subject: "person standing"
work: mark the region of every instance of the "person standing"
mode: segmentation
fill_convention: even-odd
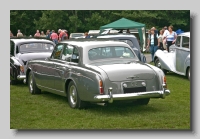
[[[49,39],[50,39],[50,34],[51,36],[50,31],[51,30],[47,30],[46,34],[46,38]]]
[[[164,38],[165,39],[166,37],[167,45],[167,50],[169,53],[169,47],[173,44],[175,43],[177,36],[176,32],[173,31],[173,26],[169,26],[168,28],[168,32],[165,34],[163,35],[165,35]]]
[[[126,33],[130,33],[130,31],[131,30],[127,29]]]
[[[167,36],[165,35],[169,32],[166,25],[163,29],[164,30],[163,37],[163,48],[166,50],[167,50],[167,42],[165,37],[164,39],[164,36]]]
[[[23,35],[19,29],[17,32],[17,37],[23,37]]]
[[[10,31],[10,37],[13,37],[13,34],[11,30]]]
[[[148,43],[147,47],[150,47],[150,50],[152,58],[152,63],[154,59],[154,55],[158,48],[160,44],[159,43],[158,34],[156,34],[154,29],[152,27],[150,31],[151,31],[151,33],[148,37]]]
[[[37,30],[34,36],[35,37],[40,37],[40,33],[39,30]]]
[[[41,31],[41,33],[40,37],[41,37],[45,38],[46,36],[44,33],[44,31]]]
[[[58,31],[59,35],[59,40],[57,41],[61,42],[66,34],[65,33],[63,30],[59,29]]]
[[[90,38],[90,34],[89,36],[88,32],[85,32],[85,38]]]
[[[159,42],[160,43],[159,48],[160,50],[164,50],[163,43],[163,35],[164,31],[162,30],[160,30],[160,35],[158,36]]]
[[[52,30],[52,34],[51,34],[50,38],[56,45],[58,42],[58,37],[57,32],[56,34],[54,30]]]

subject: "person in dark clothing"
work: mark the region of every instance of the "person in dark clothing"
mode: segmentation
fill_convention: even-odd
[[[89,36],[88,32],[85,32],[85,38],[90,38],[90,34]]]
[[[130,33],[130,31],[131,30],[127,29],[126,33]]]
[[[123,33],[123,29],[122,29],[117,33]]]
[[[158,35],[159,34],[156,34],[154,29],[152,27],[151,32],[151,33],[148,37],[148,43],[147,47],[151,46],[150,47],[150,51],[152,56],[152,63],[154,59],[155,58],[153,58],[155,53],[157,50],[160,44],[159,42]]]

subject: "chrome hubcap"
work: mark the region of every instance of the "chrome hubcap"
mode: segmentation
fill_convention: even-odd
[[[32,94],[33,88],[33,86],[32,75],[29,77],[29,85],[30,91]]]
[[[158,68],[161,68],[161,64],[158,60],[157,64],[156,64]]]
[[[70,88],[70,97],[69,95],[71,103],[74,105],[76,105],[77,101],[77,94],[76,89],[74,85],[73,84]]]

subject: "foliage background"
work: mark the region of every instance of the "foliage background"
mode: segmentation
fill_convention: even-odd
[[[109,23],[119,19],[123,17],[141,23],[146,24],[146,28],[150,28],[154,26],[159,29],[165,26],[174,25],[174,30],[181,29],[184,31],[190,31],[190,10],[10,10],[10,29],[15,36],[19,28],[23,34],[28,35],[33,35],[36,31],[38,29],[45,32],[48,29],[57,31],[59,29],[67,29],[69,33],[72,32],[85,32],[91,30],[98,30],[101,26]]]

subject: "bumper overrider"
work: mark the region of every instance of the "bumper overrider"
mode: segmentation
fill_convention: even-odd
[[[18,75],[17,78],[19,80],[23,80],[24,83],[26,83],[26,75]]]
[[[112,88],[109,88],[108,90],[109,94],[107,95],[98,95],[94,97],[94,100],[98,102],[106,102],[113,103],[114,100],[124,100],[135,99],[150,98],[160,98],[164,99],[166,96],[170,95],[170,90],[164,88],[163,90],[157,91],[141,92],[135,93],[119,94],[113,94],[112,92]]]

